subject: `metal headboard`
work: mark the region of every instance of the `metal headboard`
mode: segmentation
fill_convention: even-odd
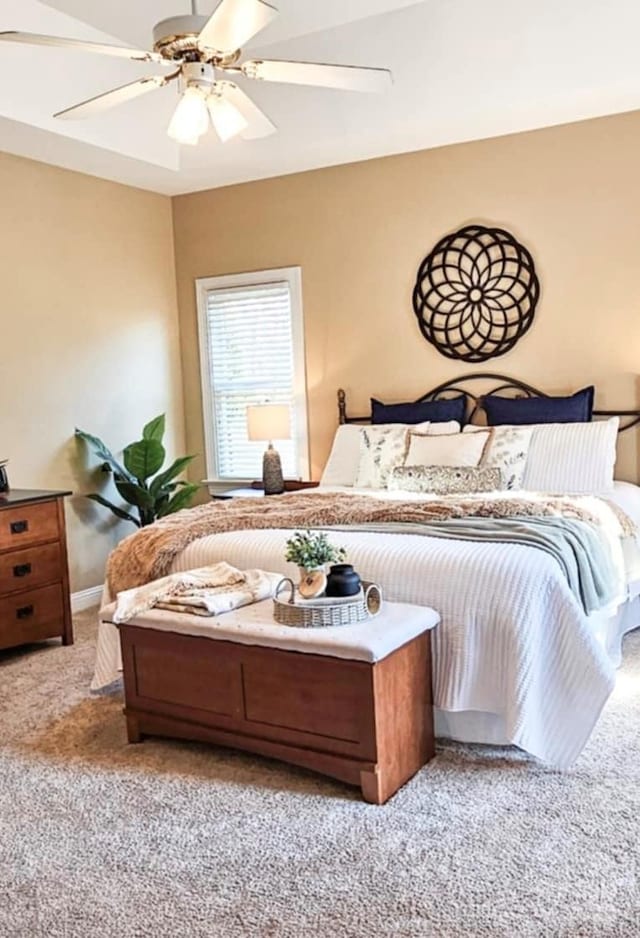
[[[482,409],[483,396],[499,394],[509,397],[549,397],[550,395],[522,381],[504,375],[492,373],[474,373],[444,382],[430,390],[416,400],[418,402],[446,399],[453,396],[464,395],[467,402],[468,420],[471,421],[475,414]],[[620,427],[619,433],[640,424],[640,408],[632,410],[593,410],[593,416],[603,418],[617,416],[625,421]],[[370,423],[371,416],[347,416],[346,392],[341,388],[337,393],[340,424]],[[479,381],[486,382],[498,382],[491,390],[478,394],[467,388],[466,384]]]

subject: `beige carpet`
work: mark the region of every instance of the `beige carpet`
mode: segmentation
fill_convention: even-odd
[[[88,696],[95,635],[94,614],[77,617],[77,644],[68,650],[54,645],[0,655],[0,938],[134,938],[183,938],[251,936],[262,938],[375,938],[379,936],[494,936],[503,938],[640,936],[640,632],[629,637],[618,687],[589,746],[573,770],[561,773],[533,764],[515,752],[454,745],[441,746],[437,758],[383,808],[367,805],[348,787],[267,760],[198,745],[158,741],[127,747],[119,694]]]

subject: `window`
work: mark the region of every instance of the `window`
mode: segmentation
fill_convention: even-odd
[[[280,454],[285,478],[309,478],[303,326],[300,267],[252,273],[200,279],[196,281],[208,482],[215,484],[245,482],[261,478],[263,453],[268,443],[248,441],[246,409],[249,405],[269,403],[290,405],[292,433],[289,441],[273,441]]]

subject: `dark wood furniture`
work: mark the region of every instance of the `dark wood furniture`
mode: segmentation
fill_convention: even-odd
[[[63,498],[70,492],[31,490],[14,490],[0,496],[0,650],[60,636],[64,645],[73,643]]]
[[[122,647],[128,740],[139,743],[145,735],[174,737],[238,748],[298,765],[360,787],[365,800],[382,805],[434,755],[430,632],[426,630],[381,660],[373,663],[218,640],[128,624],[119,626]]]
[[[217,500],[221,500],[244,497],[265,497],[265,492],[261,482],[254,482],[250,486],[231,489],[216,494],[212,497]],[[318,487],[319,482],[305,482],[294,480],[285,480],[285,493],[303,490]]]

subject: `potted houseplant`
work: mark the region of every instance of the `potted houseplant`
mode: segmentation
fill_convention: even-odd
[[[296,563],[300,571],[301,581],[311,573],[317,571],[323,571],[327,563],[335,563],[346,559],[346,552],[344,548],[337,548],[329,542],[325,532],[312,532],[308,530],[304,532],[296,532],[287,540],[285,559],[290,562]]]
[[[102,470],[112,475],[116,490],[127,505],[123,506],[115,505],[98,493],[91,493],[87,497],[107,508],[120,519],[129,521],[138,527],[146,526],[160,518],[189,506],[199,486],[178,478],[195,456],[178,457],[167,469],[162,469],[167,455],[162,443],[165,430],[165,414],[150,421],[143,429],[141,440],[132,443],[125,447],[121,463],[100,439],[77,428],[74,434],[93,450],[102,462]]]

